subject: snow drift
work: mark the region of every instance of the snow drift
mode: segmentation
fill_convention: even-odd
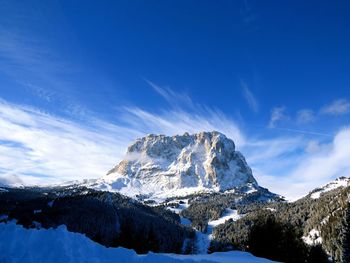
[[[46,230],[42,229],[26,229],[21,226],[17,225],[13,222],[6,223],[0,223],[0,262],[13,263],[17,262],[26,263],[38,263],[43,262],[48,263],[52,262],[63,263],[72,262],[121,263],[153,263],[157,262],[168,263],[175,263],[179,262],[184,263],[196,262],[203,263],[229,262],[242,263],[267,263],[272,261],[255,257],[248,253],[235,251],[231,252],[214,253],[209,255],[191,255],[159,254],[151,253],[144,255],[137,255],[134,251],[123,248],[107,248],[92,241],[83,235],[76,233],[68,232],[65,226],[61,226],[55,229],[50,229]]]

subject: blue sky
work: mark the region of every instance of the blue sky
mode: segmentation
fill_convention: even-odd
[[[4,182],[31,183],[48,183],[65,180],[99,177],[119,160],[129,142],[147,133],[164,133],[170,135],[177,133],[216,129],[235,140],[238,149],[246,155],[261,185],[292,198],[341,175],[350,176],[350,165],[343,165],[350,157],[350,152],[342,146],[349,142],[350,102],[350,20],[349,16],[350,4],[346,1],[250,1],[99,1],[1,1],[0,18],[0,126],[0,177]],[[319,169],[328,161],[329,168]],[[288,185],[282,193],[280,185]]]

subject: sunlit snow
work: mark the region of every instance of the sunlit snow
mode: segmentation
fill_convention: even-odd
[[[149,253],[145,255],[137,255],[135,251],[123,248],[107,248],[92,241],[83,234],[68,232],[65,226],[61,226],[56,229],[41,230],[31,229],[26,229],[12,222],[8,223],[0,223],[0,258],[0,262],[13,263],[19,262],[28,263],[34,263],[43,262],[48,263],[52,262],[63,263],[71,262],[120,263],[154,263],[158,262],[169,263],[175,263],[179,262],[186,263],[198,262],[207,263],[218,263],[216,262],[227,263],[231,262],[240,263],[263,263],[274,262],[269,260],[255,257],[248,253],[236,251],[197,255],[185,255]]]
[[[350,184],[350,180],[349,178],[341,177],[343,178],[338,178],[322,187],[313,193],[312,193],[310,197],[314,199],[318,199],[321,195],[323,193],[336,189],[340,187],[346,187]]]

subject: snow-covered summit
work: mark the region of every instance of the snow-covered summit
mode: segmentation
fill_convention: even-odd
[[[187,133],[175,136],[155,135],[151,134],[136,140],[133,144],[128,147],[127,152],[124,159],[101,179],[96,182],[100,189],[116,190],[127,195],[160,195],[164,194],[167,196],[184,195],[202,191],[224,191],[236,188],[245,187],[251,190],[257,189],[258,185],[252,174],[252,172],[241,153],[235,150],[235,145],[233,141],[219,132],[214,131],[212,132],[202,132],[191,135]]]
[[[310,196],[312,199],[316,199],[320,197],[322,193],[328,192],[341,187],[344,188],[348,186],[350,186],[350,178],[346,177],[340,177],[319,188],[317,188],[310,193]]]

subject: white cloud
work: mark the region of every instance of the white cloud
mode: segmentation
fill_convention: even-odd
[[[291,176],[296,177],[300,179],[311,180],[329,180],[332,178],[339,176],[350,176],[350,165],[349,161],[350,155],[350,128],[345,128],[337,133],[333,140],[331,145],[329,151],[317,152],[309,156],[299,164],[298,168],[293,172]]]
[[[50,115],[26,106],[10,104],[0,100],[0,181],[5,182],[32,184],[45,184],[70,180],[77,180],[101,177],[122,158],[130,142],[148,133],[158,133],[170,135],[207,130],[218,130],[235,140],[236,144],[243,145],[245,140],[235,123],[218,111],[199,106],[196,114],[174,109],[160,113],[151,113],[135,107],[121,109],[119,122],[124,125],[115,125],[93,117],[84,124]]]
[[[332,144],[324,143],[319,142],[321,141],[315,140],[310,140],[307,144],[305,151],[308,153],[314,154],[315,153],[319,153],[323,152],[330,151],[332,147]]]
[[[315,115],[313,111],[309,109],[302,109],[297,112],[297,123],[302,124],[306,124],[314,121],[315,119]]]
[[[251,91],[248,87],[247,83],[242,80],[241,79],[241,84],[243,95],[252,111],[257,112],[258,112],[259,108],[258,102],[257,101],[255,97]]]
[[[268,127],[271,128],[272,128],[276,127],[276,123],[282,120],[284,120],[288,117],[285,114],[285,107],[283,106],[279,107],[276,107],[271,110],[271,114],[269,123]]]
[[[145,131],[147,133],[165,134],[167,135],[182,134],[186,132],[193,133],[203,131],[211,131],[215,130],[223,133],[235,141],[236,145],[242,147],[245,143],[245,138],[233,120],[229,119],[222,113],[213,109],[203,108],[198,108],[195,113],[187,112],[177,109],[155,113],[148,112],[136,107],[125,108],[123,119],[129,127],[136,129]]]
[[[76,100],[72,95],[74,92],[69,93],[64,90],[72,91],[81,84],[79,79],[77,79],[77,75],[83,75],[88,76],[84,70],[86,65],[75,63],[73,59],[69,60],[65,59],[65,54],[53,48],[52,39],[46,39],[44,36],[33,33],[29,34],[19,28],[0,26],[0,71],[8,76],[24,90],[37,97],[47,102],[53,102],[62,104],[69,109],[70,115],[74,110],[78,115],[83,109],[78,109],[75,104]],[[98,80],[99,87],[106,84]],[[89,80],[90,83],[95,80]]]
[[[7,177],[10,181],[16,176],[26,183],[48,183],[66,180],[98,177],[104,174],[116,161],[117,156],[121,156],[129,140],[139,135],[123,127],[114,126],[108,131],[101,122],[97,127],[94,123],[90,123],[89,127],[70,121],[49,115],[34,109],[23,106],[9,104],[1,101],[0,106],[0,170],[3,178]]]
[[[271,139],[262,139],[254,140],[250,138],[244,146],[243,151],[245,152],[250,164],[254,166],[260,167],[264,165],[275,168],[276,166],[275,160],[280,158],[286,155],[294,152],[303,148],[305,144],[305,139],[301,136],[294,136],[292,137],[279,137]],[[266,160],[274,160],[269,162]],[[273,161],[274,165],[270,165]]]
[[[325,114],[334,115],[339,115],[346,114],[350,112],[350,103],[348,100],[344,99],[338,99],[325,106],[321,109],[321,113]]]
[[[307,145],[305,150],[307,151],[305,152],[311,153],[315,153],[320,150],[320,144],[319,142],[315,140],[310,140],[312,141],[309,141]]]
[[[77,180],[101,177],[122,158],[127,146],[135,139],[149,133],[172,135],[187,132],[218,130],[234,140],[238,150],[242,151],[260,184],[274,192],[284,195],[291,199],[301,196],[311,190],[339,176],[350,176],[350,147],[350,129],[344,129],[335,136],[332,142],[327,142],[327,136],[322,136],[323,141],[306,139],[303,132],[298,135],[269,138],[254,138],[245,136],[235,122],[219,111],[192,103],[191,107],[196,110],[187,111],[173,106],[168,110],[149,112],[137,107],[129,107],[121,108],[116,121],[118,125],[96,118],[92,117],[83,124],[73,120],[63,119],[26,106],[11,104],[0,100],[0,182],[11,183],[40,184],[46,184],[70,180]],[[276,111],[273,119],[273,124],[283,116],[284,107]],[[307,134],[319,138],[320,134]]]
[[[160,95],[172,106],[177,108],[184,105],[188,107],[193,108],[194,103],[193,103],[191,99],[187,94],[183,93],[179,93],[174,91],[168,87],[161,87],[150,81],[146,79],[144,80]]]
[[[0,59],[1,57],[0,69],[5,73],[11,76],[15,80],[28,86],[28,88],[33,88],[34,92],[38,92],[40,88],[39,94],[46,97],[48,92],[46,89],[39,87],[27,80],[33,80],[37,82],[44,81],[52,86],[66,84],[69,82],[62,81],[63,77],[68,75],[73,72],[73,69],[76,70],[76,65],[74,67],[70,64],[62,60],[61,56],[54,51],[48,48],[48,42],[33,35],[29,35],[24,32],[17,29],[0,27]]]
[[[347,146],[350,145],[350,128],[345,128],[338,132],[331,143],[322,145],[318,142],[313,142],[308,144],[309,149],[312,148],[312,151],[305,151],[305,153],[298,153],[298,158],[295,163],[294,168],[283,171],[277,174],[273,172],[269,173],[263,170],[258,167],[254,170],[262,185],[266,185],[272,190],[286,196],[291,200],[294,200],[306,194],[314,188],[321,186],[334,179],[341,176],[350,176],[350,165],[349,161],[350,157],[350,148]]]

